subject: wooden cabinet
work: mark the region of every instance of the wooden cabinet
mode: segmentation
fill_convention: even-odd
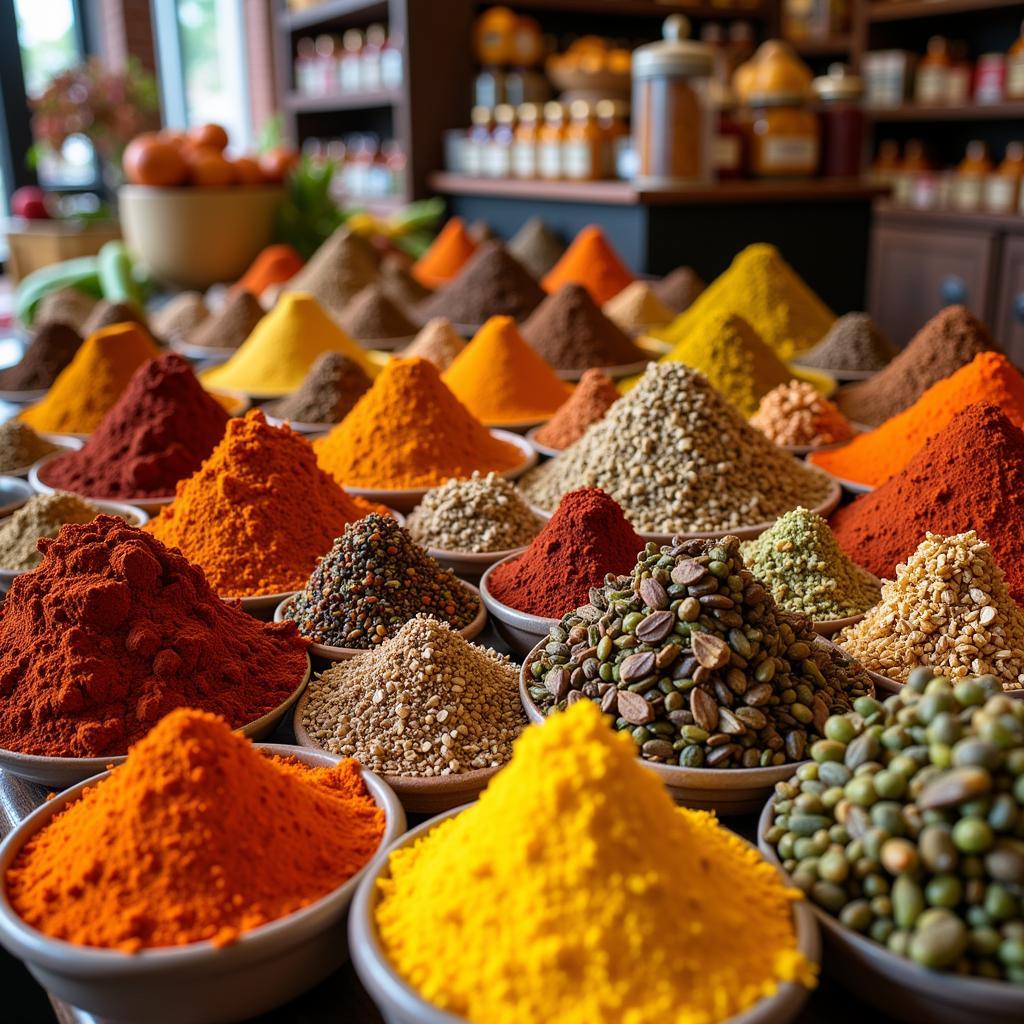
[[[996,300],[996,306],[992,324],[1000,343],[1017,366],[1024,366],[1024,235],[1006,238],[1002,259],[1002,266]]]

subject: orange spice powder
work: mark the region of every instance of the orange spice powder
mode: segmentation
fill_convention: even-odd
[[[243,276],[232,288],[233,295],[246,291],[258,297],[269,287],[286,283],[303,268],[304,262],[293,247],[285,243],[280,243],[267,246],[258,254]]]
[[[412,275],[423,286],[433,289],[441,286],[454,278],[476,251],[477,245],[471,237],[463,220],[458,217],[453,217],[446,223],[429,248],[412,267]]]
[[[598,305],[603,305],[635,280],[634,276],[624,264],[600,228],[593,224],[581,230],[560,259],[540,282],[547,293],[555,293],[566,283],[572,282],[584,285]]]

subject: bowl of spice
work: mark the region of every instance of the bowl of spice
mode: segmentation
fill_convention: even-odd
[[[405,813],[385,782],[353,761],[289,746],[254,746],[213,715],[182,708],[169,714],[136,746],[122,766],[58,795],[29,816],[0,847],[0,867],[6,882],[0,900],[0,940],[53,995],[97,1017],[125,1020],[212,1022],[258,1015],[299,995],[338,968],[347,956],[345,929],[348,906],[362,875],[405,829]],[[140,870],[145,863],[159,863],[159,871]]]
[[[847,710],[856,697],[872,692],[871,682],[863,668],[815,636],[806,618],[782,612],[765,586],[745,567],[735,536],[719,541],[688,541],[662,548],[650,542],[640,553],[631,574],[609,577],[605,585],[593,588],[589,602],[565,616],[525,660],[520,681],[524,704],[532,720],[539,721],[575,703],[589,700],[615,716],[615,728],[632,736],[636,752],[681,802],[727,814],[745,813],[762,804],[775,784],[805,757],[832,709]]]
[[[0,765],[14,774],[50,786],[64,787],[96,773],[128,750],[167,711],[183,704],[219,714],[234,728],[258,732],[281,718],[300,696],[311,670],[306,645],[292,626],[261,623],[218,599],[199,568],[143,531],[114,516],[100,515],[89,523],[63,525],[56,538],[40,540],[42,564],[12,581],[0,620],[0,679],[4,680],[0,702]],[[57,693],[74,692],[74,700],[53,700]]]
[[[795,1018],[813,985],[820,953],[813,915],[757,850],[709,816],[674,806],[658,781],[638,765],[628,740],[615,736],[597,710],[584,703],[540,728],[529,727],[516,744],[511,762],[496,776],[477,802],[437,817],[401,837],[363,878],[352,906],[349,928],[353,967],[382,1014],[395,1024],[454,1024],[474,1020],[540,1020],[560,1024],[583,1018],[596,1024],[617,1024],[626,1005],[637,1021],[680,1019],[728,1020],[734,1024],[780,1024]],[[700,941],[688,945],[686,957],[663,947],[664,937],[678,932],[681,921],[701,922]],[[444,949],[477,949],[454,970]],[[579,963],[587,963],[587,985],[580,985]],[[498,932],[509,941],[488,942]]]
[[[635,563],[637,553],[645,543],[631,527],[616,502],[598,488],[584,488],[566,495],[555,513],[523,553],[511,555],[487,569],[481,580],[481,594],[500,636],[519,654],[525,654],[554,627],[565,612],[587,602],[591,588],[602,584],[608,572],[617,574],[628,571]]]
[[[865,380],[884,369],[896,354],[896,350],[889,340],[880,330],[868,314],[861,312],[851,312],[839,317],[817,345],[798,356],[796,361],[803,366],[824,370],[840,381],[845,382]]]
[[[268,404],[265,408],[269,422],[279,427],[284,420],[300,433],[313,434],[326,433],[349,413],[357,401],[371,386],[372,380],[363,367],[343,352],[326,352],[315,361],[299,389],[288,396]]]
[[[856,430],[834,404],[822,396],[819,391],[805,381],[791,380],[774,388],[764,396],[749,423],[791,454],[802,456],[814,451],[840,446],[848,442],[855,436]]]
[[[27,503],[35,492],[31,484],[20,478],[15,476],[0,476],[0,518],[11,515]]]
[[[390,517],[374,513],[348,526],[315,568],[304,588],[280,605],[274,620],[295,622],[300,634],[312,642],[314,654],[334,660],[347,659],[378,645],[421,612],[448,623],[469,640],[480,634],[486,622],[487,612],[478,589],[443,568],[412,540],[406,530]]]
[[[231,294],[220,309],[206,316],[183,336],[172,336],[170,344],[171,348],[186,358],[199,362],[222,362],[230,359],[267,313],[256,297],[249,290],[242,289]]]
[[[371,282],[355,294],[346,304],[339,317],[339,322],[342,328],[365,347],[384,351],[404,348],[417,335],[417,327],[389,295],[381,283]]]
[[[758,846],[807,897],[825,936],[827,972],[882,1013],[903,1020],[954,1024],[980,1018],[1006,1024],[1024,1019],[1024,917],[1019,896],[1024,860],[1017,824],[1024,813],[1024,705],[1006,698],[993,678],[952,680],[921,666],[913,670],[902,692],[883,701],[860,698],[852,712],[827,720],[824,739],[812,746],[812,760],[777,788],[759,821]],[[916,744],[914,734],[925,733],[931,742]]]
[[[542,456],[553,457],[582,437],[588,427],[602,418],[611,406],[620,396],[614,381],[601,370],[591,369],[584,373],[572,394],[546,423],[527,432],[526,438]]]
[[[505,655],[472,644],[438,620],[418,615],[382,644],[352,660],[336,664],[317,677],[295,710],[294,729],[297,743],[353,758],[384,777],[409,812],[432,813],[474,800],[511,756],[513,742],[527,722],[518,695],[518,669]]]
[[[0,474],[18,477],[26,477],[34,464],[45,456],[52,455],[71,449],[80,443],[76,441],[68,440],[59,442],[42,436],[27,425],[17,420],[8,420],[0,425]]]
[[[427,492],[420,504],[410,514],[406,525],[411,538],[442,566],[461,576],[477,578],[493,564],[513,555],[521,553],[539,532],[543,524],[534,514],[511,482],[493,473],[485,475],[475,473],[466,481],[451,480]]]
[[[741,552],[747,567],[771,592],[781,609],[810,617],[816,633],[827,637],[862,620],[866,612],[878,602],[882,584],[877,578],[854,563],[839,546],[825,520],[806,509],[798,508],[783,515],[759,537],[742,545]]]
[[[82,343],[82,336],[72,323],[59,320],[53,320],[46,322],[38,323],[19,361],[0,370],[0,400],[20,405],[33,403],[42,399],[63,369],[69,364]]]

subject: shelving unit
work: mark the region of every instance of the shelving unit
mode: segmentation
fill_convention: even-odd
[[[1024,118],[1024,100],[985,104],[968,104],[960,106],[934,106],[915,104],[910,104],[889,108],[870,108],[865,112],[868,119],[876,123],[900,122],[961,121],[967,122],[982,121],[1004,121]]]

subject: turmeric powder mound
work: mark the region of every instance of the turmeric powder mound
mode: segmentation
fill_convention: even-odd
[[[340,352],[359,364],[368,376],[374,376],[378,369],[367,357],[364,350],[329,316],[315,298],[306,294],[288,292],[281,297],[273,309],[260,320],[253,331],[228,361],[203,373],[200,378],[208,386],[226,388],[266,397],[279,397],[297,389],[318,357],[326,351]]]
[[[477,1024],[541,1020],[551,1024],[661,1024],[666,1021],[706,1024],[733,1018],[790,981],[813,988],[818,969],[797,947],[791,903],[801,897],[759,853],[706,812],[676,807],[659,779],[640,765],[631,736],[613,732],[593,702],[581,701],[537,726],[530,726],[515,744],[511,762],[494,778],[477,803],[389,856],[389,876],[380,881],[376,919],[383,948],[396,971],[431,1005]]]
[[[782,359],[790,360],[795,354],[814,347],[830,328],[836,317],[786,262],[774,246],[761,243],[748,246],[735,257],[730,267],[707,287],[686,311],[678,316],[668,327],[651,333],[674,344],[704,319],[719,312],[737,313],[746,319],[771,349]]]
[[[550,294],[557,292],[564,284],[572,282],[584,285],[597,305],[603,305],[634,281],[634,276],[626,267],[599,227],[591,225],[581,230],[557,263],[541,280],[542,287]]]
[[[511,317],[494,315],[485,323],[444,374],[442,380],[478,420],[489,425],[520,425],[547,419],[566,401],[572,390],[522,337]]]
[[[134,322],[123,322],[106,327],[89,335],[70,362],[60,374],[44,398],[21,412],[18,418],[38,431],[65,433],[90,433],[97,426],[125,389],[137,369],[144,363],[159,356],[159,352],[145,328]]]
[[[444,226],[427,250],[412,267],[412,275],[422,286],[432,289],[438,288],[455,277],[476,251],[477,245],[470,236],[463,220],[458,217],[452,217]]]
[[[1015,426],[1024,428],[1024,378],[1004,355],[984,351],[952,375],[936,382],[909,408],[887,420],[875,430],[859,435],[842,448],[814,453],[809,460],[836,476],[873,487],[879,486],[903,469],[928,439],[942,431],[962,409],[979,401],[997,405]]]
[[[267,424],[261,411],[255,409],[242,418],[230,419],[223,439],[195,474],[178,484],[175,499],[144,528],[203,569],[214,590],[223,597],[259,596],[302,589],[320,556],[328,552],[346,524],[362,518],[372,507],[347,494],[319,467],[309,442],[286,426],[276,428]]]
[[[125,763],[77,798],[24,846],[5,878],[13,908],[26,923],[52,937],[79,945],[116,949],[126,953],[206,941],[222,948],[255,928],[284,917],[328,895],[357,873],[375,855],[385,832],[385,813],[371,797],[352,758],[328,768],[311,768],[291,759],[264,756],[216,715],[182,708],[167,715],[131,749]]]
[[[349,486],[385,489],[431,488],[449,479],[467,479],[475,472],[503,472],[521,465],[524,457],[516,447],[496,438],[445,387],[434,365],[423,358],[389,360],[369,391],[362,396],[347,417],[327,435],[313,443],[321,467],[339,482]]]
[[[723,310],[719,310],[695,323],[679,338],[671,352],[662,357],[661,362],[680,362],[702,372],[716,389],[745,416],[752,416],[756,412],[761,398],[773,388],[790,380],[792,375],[788,367],[768,348],[754,329],[742,316]]]

